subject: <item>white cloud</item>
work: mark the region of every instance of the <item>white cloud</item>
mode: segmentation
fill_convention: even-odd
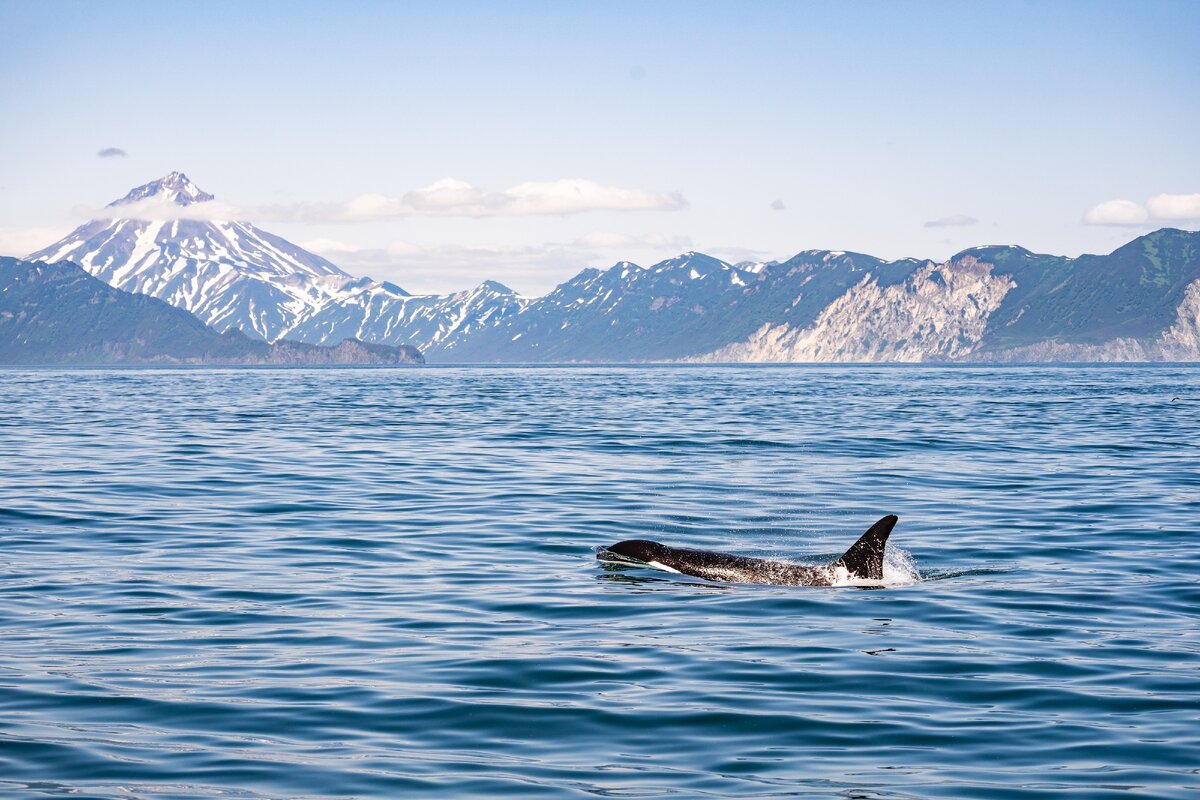
[[[771,210],[781,211],[786,210],[786,205],[782,199],[775,199],[770,205]]]
[[[1090,209],[1084,214],[1083,223],[1090,225],[1139,225],[1146,222],[1149,215],[1143,207],[1131,201],[1125,200],[1112,200],[1100,204]]]
[[[668,211],[682,209],[687,203],[679,193],[665,193],[608,186],[586,179],[567,179],[539,182],[523,182],[500,192],[487,192],[461,180],[446,178],[425,187],[411,191],[399,198],[378,194],[361,195],[348,203],[341,215],[343,222],[421,215],[481,217],[507,216],[565,215],[596,211]]]
[[[0,228],[0,255],[22,258],[52,244],[65,236],[70,232],[71,228],[47,227],[36,227],[34,228]]]
[[[686,207],[686,201],[680,194],[607,186],[591,180],[573,179],[521,183],[500,192],[488,192],[456,179],[447,178],[397,197],[376,193],[364,193],[344,203],[301,203],[237,207],[215,201],[180,206],[154,198],[102,209],[76,207],[75,214],[90,219],[125,218],[159,220],[195,219],[204,220],[242,219],[257,222],[306,223],[310,224],[360,222],[419,216],[490,217],[513,216],[560,216],[596,211],[672,211]]]
[[[547,182],[526,182],[513,187],[500,195],[500,207],[504,213],[561,215],[598,210],[635,211],[646,210],[679,210],[687,204],[679,193],[659,193],[605,186],[593,181],[580,179],[567,179]]]
[[[1200,193],[1182,195],[1160,194],[1150,198],[1146,203],[1146,207],[1151,217],[1158,220],[1200,220]]]
[[[409,208],[430,213],[440,212],[483,205],[485,198],[484,193],[470,184],[453,178],[444,178],[426,187],[406,193],[399,203]]]
[[[963,214],[952,215],[924,222],[924,227],[929,228],[954,227],[959,227],[972,226],[978,224],[979,219]]]
[[[471,217],[475,218],[513,216],[561,216],[596,211],[671,211],[686,207],[686,200],[677,193],[665,193],[608,186],[590,180],[576,179],[521,183],[502,191],[490,192],[453,178],[445,178],[397,197],[376,193],[362,194],[343,204],[319,204],[303,203],[284,206],[269,206],[246,210],[246,218],[262,221],[319,223],[340,222],[364,222],[415,216]]]
[[[335,217],[335,221],[362,221],[382,219],[392,217],[403,216],[407,210],[402,201],[388,196],[376,193],[370,193],[356,196],[344,206]]]
[[[283,223],[320,224],[349,221],[346,216],[348,210],[354,201],[350,203],[323,203],[305,202],[286,204],[275,204],[258,206],[237,210],[237,219],[258,223]],[[388,199],[381,195],[362,195],[359,208],[361,213],[371,210],[371,204]],[[206,204],[193,204],[190,208]]]
[[[141,200],[100,208],[77,206],[71,209],[72,216],[82,219],[129,219],[159,221],[187,220],[225,220],[245,218],[240,209],[218,201],[210,201],[180,206],[167,199],[159,197],[150,197]]]
[[[1128,200],[1118,199],[1099,204],[1086,212],[1083,217],[1083,223],[1091,225],[1131,226],[1155,225],[1165,223],[1184,221],[1200,221],[1200,193],[1195,194],[1159,194],[1148,199],[1144,205]]]

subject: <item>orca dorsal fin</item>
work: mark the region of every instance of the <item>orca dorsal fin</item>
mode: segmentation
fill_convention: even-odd
[[[863,579],[882,580],[884,556],[887,540],[898,519],[896,515],[887,515],[876,522],[835,562],[834,566],[842,565],[853,575]]]

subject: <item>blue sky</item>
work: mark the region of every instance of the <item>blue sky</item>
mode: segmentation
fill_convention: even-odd
[[[784,258],[809,247],[855,250],[885,257],[944,257],[976,243],[1011,243],[1062,254],[1107,251],[1149,228],[1200,224],[1200,69],[1200,3],[434,3],[0,2],[0,252],[23,254],[56,238],[127,189],[176,169],[270,230],[319,250],[351,272],[389,279],[413,291],[449,291],[492,278],[536,294],[586,267],[627,259],[646,264],[693,248],[732,260]]]

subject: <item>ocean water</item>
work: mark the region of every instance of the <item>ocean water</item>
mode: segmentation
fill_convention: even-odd
[[[1127,367],[706,367],[442,368],[387,370],[0,370],[0,796],[129,798],[468,797],[1195,798],[1200,795],[1200,366]],[[809,562],[833,559],[883,513],[899,514],[886,589],[733,586],[596,561],[595,548],[627,537]]]

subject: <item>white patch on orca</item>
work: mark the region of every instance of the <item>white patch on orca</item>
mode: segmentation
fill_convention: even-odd
[[[647,566],[667,572],[678,574],[683,574],[680,571],[662,563],[657,561],[646,562]]]

